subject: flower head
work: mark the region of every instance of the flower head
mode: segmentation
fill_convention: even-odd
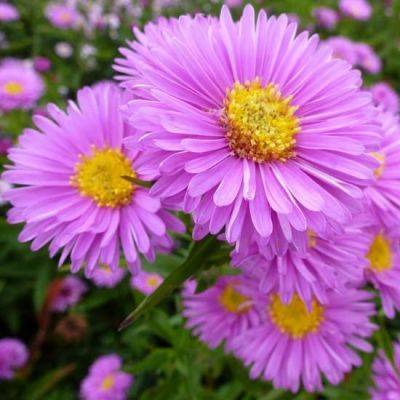
[[[154,272],[147,272],[142,270],[138,274],[131,277],[131,286],[147,296],[154,292],[161,284],[164,280],[162,276]]]
[[[307,32],[295,36],[296,24],[288,24],[286,15],[268,18],[262,10],[255,21],[254,8],[246,5],[242,19],[234,24],[228,8],[224,7],[218,20],[200,16],[147,25],[144,33],[135,31],[139,42],[130,42],[130,49],[122,49],[125,58],[117,59],[115,67],[123,86],[134,93],[134,100],[127,102],[125,110],[128,121],[139,129],[136,136],[126,141],[128,147],[139,143],[143,148],[154,149],[160,168],[161,175],[151,192],[169,200],[187,212],[192,212],[196,226],[193,234],[196,239],[209,232],[214,234],[223,230],[228,243],[236,243],[253,231],[265,238],[279,234],[288,242],[292,242],[298,233],[304,235],[313,222],[317,232],[350,219],[362,196],[362,188],[371,183],[376,165],[367,154],[381,136],[370,97],[359,90],[361,82],[359,72],[350,70],[347,64],[331,57],[330,50],[318,44],[318,36],[309,37]]]
[[[339,19],[338,13],[334,10],[330,8],[326,7],[318,7],[313,10],[313,14],[316,19],[317,19],[318,23],[318,25],[324,28],[329,29],[334,29],[336,26]]]
[[[211,348],[215,348],[224,342],[226,350],[230,351],[232,341],[241,333],[259,324],[260,316],[253,304],[253,293],[258,293],[257,284],[250,279],[240,275],[238,276],[220,277],[213,286],[200,293],[195,293],[193,284],[189,283],[190,287],[185,288],[183,292],[183,316],[187,318],[186,327],[193,330],[193,334],[197,336]]]
[[[17,8],[10,4],[2,3],[0,3],[0,21],[3,22],[8,22],[18,20],[20,16],[18,11]]]
[[[24,343],[17,339],[13,338],[2,338],[0,341],[0,379],[9,380],[13,378],[15,374],[15,370],[24,366],[28,360],[29,354],[28,350]]]
[[[315,298],[310,309],[296,296],[286,305],[276,293],[262,296],[255,303],[265,315],[265,322],[244,332],[234,340],[232,346],[234,354],[241,358],[250,369],[250,376],[254,378],[261,377],[266,380],[271,380],[275,388],[289,389],[293,392],[299,391],[301,381],[307,391],[322,390],[322,374],[331,384],[338,384],[353,366],[361,366],[362,360],[353,349],[372,352],[372,347],[365,339],[371,335],[376,327],[368,320],[374,313],[374,305],[370,301],[372,296],[369,292],[348,288],[343,294],[329,292],[327,304],[322,305]]]
[[[65,113],[54,105],[47,107],[52,119],[36,115],[33,119],[38,129],[27,129],[19,139],[19,145],[9,151],[9,158],[15,163],[2,175],[6,181],[23,186],[7,192],[6,197],[15,207],[9,211],[9,223],[27,222],[19,237],[22,242],[33,240],[31,248],[36,250],[49,243],[51,257],[61,250],[60,265],[70,256],[72,272],[77,272],[83,264],[88,275],[101,264],[106,265],[114,271],[119,265],[120,247],[132,272],[137,272],[140,265],[139,254],[143,254],[150,261],[154,260],[156,250],[168,251],[174,244],[166,229],[181,231],[185,228],[178,219],[164,210],[159,199],[149,194],[147,189],[135,183],[134,179],[145,180],[153,179],[154,175],[150,174],[148,164],[152,162],[152,154],[141,154],[133,149],[127,151],[121,141],[132,131],[123,121],[119,109],[121,94],[117,87],[106,85],[95,89],[85,88],[79,91],[77,104],[70,102]]]
[[[96,267],[88,277],[90,279],[94,282],[96,286],[101,287],[113,288],[124,278],[126,270],[119,267],[112,269],[108,266],[100,263],[97,268]]]
[[[357,56],[357,64],[363,69],[369,73],[376,74],[380,72],[382,68],[382,63],[379,57],[372,48],[368,44],[364,43],[357,43],[355,49]]]
[[[76,28],[78,25],[81,17],[78,11],[73,7],[66,5],[53,3],[50,3],[47,7],[45,11],[46,16],[51,23],[55,26],[62,29]]]
[[[385,111],[389,111],[395,113],[399,111],[399,97],[395,90],[388,84],[384,82],[378,82],[368,88],[372,95],[375,105],[382,107]]]
[[[88,376],[82,381],[80,391],[80,398],[83,400],[126,400],[130,388],[133,383],[133,376],[121,370],[122,364],[121,358],[115,354],[110,354],[98,358],[90,367]]]
[[[372,8],[367,0],[339,0],[339,7],[342,13],[345,15],[358,20],[368,20],[371,16],[372,12]]]
[[[44,84],[42,79],[39,74],[20,60],[8,60],[0,65],[0,110],[7,111],[18,108],[27,109],[31,108],[42,95],[44,90]]]
[[[47,58],[43,56],[38,56],[34,58],[33,63],[35,70],[42,73],[45,72],[46,72],[50,69],[52,65],[51,61]]]
[[[357,64],[358,60],[358,55],[356,47],[356,44],[346,37],[340,36],[336,36],[326,39],[325,43],[330,46],[333,52],[332,54],[334,58],[340,59],[346,61],[353,66]]]
[[[86,285],[80,278],[70,275],[63,279],[59,290],[52,303],[52,310],[55,311],[62,312],[66,310],[70,307],[78,303],[84,293],[88,290]]]
[[[397,372],[393,368],[392,364],[381,349],[372,366],[373,374],[374,388],[370,389],[371,400],[395,400],[399,398],[400,388],[400,379]],[[394,345],[394,361],[396,365],[400,365],[400,345],[397,341]]]

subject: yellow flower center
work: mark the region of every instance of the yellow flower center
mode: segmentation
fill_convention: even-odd
[[[370,266],[374,271],[381,272],[389,269],[393,267],[392,257],[392,252],[390,243],[388,239],[387,240],[381,232],[380,234],[376,235],[370,247],[367,257],[369,260],[371,265]]]
[[[236,284],[232,283],[227,285],[224,289],[223,293],[219,297],[220,304],[228,311],[235,314],[241,314],[247,311],[251,308],[250,297],[244,295],[235,289]]]
[[[60,16],[61,21],[66,23],[71,21],[71,14],[69,12],[65,11],[61,13]]]
[[[14,81],[9,81],[11,82],[7,82],[3,87],[4,92],[9,95],[17,95],[22,93],[24,89],[23,85],[21,83]]]
[[[111,274],[112,272],[111,268],[108,265],[101,263],[100,262],[99,266],[101,269],[103,271],[108,274]]]
[[[324,309],[314,298],[312,301],[312,306],[310,311],[296,293],[289,304],[284,304],[277,293],[271,296],[271,302],[269,306],[269,313],[272,321],[279,329],[279,330],[295,339],[302,338],[311,332],[317,331],[324,318]]]
[[[108,374],[104,379],[101,384],[101,389],[103,390],[107,390],[111,389],[114,385],[115,383],[115,379],[113,374]]]
[[[385,155],[380,153],[373,152],[369,154],[376,159],[379,163],[380,164],[378,168],[374,170],[374,176],[378,178],[383,172],[385,164]]]
[[[308,242],[308,247],[310,248],[314,248],[317,244],[317,236],[314,231],[313,231],[309,229],[309,230],[306,231]]]
[[[100,150],[93,146],[93,153],[90,157],[81,155],[80,160],[76,166],[76,173],[71,179],[71,185],[77,187],[82,195],[92,198],[98,206],[105,207],[113,207],[122,206],[128,204],[131,200],[135,187],[133,183],[126,179],[126,177],[135,178],[136,175],[132,168],[131,163],[120,150],[107,148]]]
[[[157,276],[153,275],[149,277],[148,277],[146,282],[148,286],[153,287],[157,287],[160,283],[160,278]]]
[[[228,94],[226,99],[222,121],[227,130],[227,139],[231,150],[237,156],[259,162],[267,162],[277,160],[284,161],[294,156],[295,135],[300,130],[299,121],[295,114],[297,107],[290,105],[292,95],[284,98],[275,84],[271,83],[263,88],[258,78],[251,83],[247,81],[244,85],[236,82],[233,88]]]

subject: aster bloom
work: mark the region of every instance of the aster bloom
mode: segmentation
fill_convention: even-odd
[[[51,61],[47,58],[42,56],[38,56],[34,58],[33,63],[35,70],[42,73],[45,72],[46,72],[50,69],[52,65]]]
[[[13,142],[12,142],[11,138],[5,136],[1,136],[0,134],[0,155],[6,155],[8,151],[9,148],[12,147]]]
[[[170,228],[182,232],[184,227],[180,221],[162,208],[159,199],[149,195],[148,189],[133,183],[132,179],[147,180],[155,178],[147,173],[152,160],[151,154],[139,154],[136,150],[126,151],[121,141],[133,130],[124,124],[119,109],[121,94],[117,87],[105,85],[95,89],[85,88],[78,92],[77,103],[70,102],[65,113],[54,105],[47,107],[51,118],[36,116],[32,117],[38,129],[27,129],[19,139],[19,145],[9,151],[9,158],[14,162],[2,176],[10,183],[24,186],[7,192],[6,197],[15,207],[8,212],[9,223],[27,222],[19,237],[22,242],[33,240],[31,248],[35,251],[48,243],[51,257],[61,250],[60,265],[70,256],[72,272],[77,272],[83,264],[88,275],[100,264],[106,265],[114,271],[119,265],[120,246],[131,272],[137,272],[141,264],[139,254],[143,254],[150,262],[154,260],[156,250],[168,251],[174,243],[166,231]]]
[[[80,278],[70,275],[62,280],[60,289],[54,299],[51,307],[53,311],[61,312],[65,311],[72,306],[79,302],[83,294],[87,291],[87,286]]]
[[[62,58],[70,58],[73,53],[73,49],[71,45],[67,42],[58,42],[55,47],[55,51],[58,56]]]
[[[125,274],[125,270],[119,267],[118,267],[113,270],[108,266],[100,263],[97,268],[93,270],[93,272],[87,277],[94,282],[96,286],[101,287],[113,288],[124,278]]]
[[[42,79],[38,73],[21,61],[11,59],[13,60],[7,60],[0,65],[0,110],[7,111],[18,108],[27,109],[31,108],[42,95],[44,91],[44,84]]]
[[[182,293],[183,301],[183,309],[182,314],[187,320],[186,327],[192,330],[194,335],[197,336],[211,348],[215,348],[224,342],[226,351],[231,351],[231,344],[233,339],[243,332],[251,328],[260,324],[260,315],[253,304],[253,293],[258,293],[257,283],[251,279],[244,276],[227,276],[218,278],[213,286],[200,293],[195,293],[195,286],[192,282]]]
[[[233,244],[253,231],[265,239],[273,235],[279,241],[292,241],[297,232],[305,233],[309,227],[317,232],[350,219],[362,196],[362,188],[372,182],[374,169],[377,163],[364,152],[374,147],[380,134],[378,125],[374,121],[375,111],[370,103],[370,97],[359,90],[361,82],[359,72],[350,70],[346,63],[331,57],[331,49],[318,45],[318,36],[308,37],[307,31],[295,37],[296,24],[288,24],[286,15],[268,18],[262,10],[255,24],[254,9],[248,4],[238,24],[233,22],[228,7],[223,7],[219,20],[201,16],[161,22],[159,26],[150,23],[143,33],[135,31],[138,42],[130,42],[130,49],[121,49],[124,59],[117,59],[115,67],[123,86],[132,92],[135,98],[126,104],[125,111],[128,121],[138,128],[138,134],[126,141],[127,147],[139,144],[147,149],[155,149],[154,157],[159,161],[161,176],[152,188],[152,193],[168,199],[192,214],[196,225],[193,236],[198,239],[209,232],[215,234],[224,228],[227,241]]]
[[[73,7],[67,5],[59,4],[53,3],[55,4],[49,4],[45,10],[45,14],[49,21],[56,27],[63,29],[76,28],[78,25],[81,17],[78,11]]]
[[[367,280],[371,282],[378,291],[382,302],[383,311],[388,318],[394,318],[395,312],[400,310],[400,289],[398,284],[400,277],[400,249],[398,236],[395,232],[383,229],[378,224],[369,228],[369,247],[368,251],[365,255],[369,263],[365,273]]]
[[[400,398],[400,379],[397,372],[393,368],[390,362],[387,358],[382,350],[381,350],[372,365],[373,375],[374,387],[370,389],[371,400],[395,400]],[[394,360],[396,365],[400,366],[400,345],[397,341],[394,345]]]
[[[28,360],[29,354],[28,350],[24,343],[17,339],[13,338],[2,338],[0,341],[0,380],[9,380],[15,377],[15,370],[20,368],[24,366]]]
[[[260,377],[266,380],[271,380],[275,388],[284,388],[295,392],[299,390],[301,381],[308,392],[322,390],[321,374],[332,384],[338,384],[353,366],[361,366],[362,360],[354,349],[370,352],[373,348],[366,340],[377,327],[368,320],[374,313],[374,306],[371,300],[372,294],[365,291],[348,288],[345,293],[338,294],[332,291],[329,293],[327,303],[323,305],[314,299],[310,310],[296,295],[289,304],[284,304],[278,294],[274,293],[260,298],[256,303],[266,315],[265,321],[260,325],[246,331],[234,340],[232,345],[234,354],[243,360],[247,366],[251,366],[250,375],[253,379]]]
[[[376,179],[375,183],[365,190],[366,202],[374,217],[382,225],[388,229],[395,228],[400,220],[400,170],[399,166],[400,154],[400,123],[398,117],[390,112],[382,112],[378,119],[381,122],[384,135],[380,149],[372,154],[379,162],[380,166],[374,172]]]
[[[369,91],[371,92],[375,105],[382,107],[386,111],[390,111],[394,113],[399,112],[399,97],[395,90],[391,86],[385,82],[379,82],[369,87]]]
[[[316,19],[317,19],[318,23],[318,25],[324,28],[329,29],[334,29],[336,26],[339,19],[338,13],[334,10],[330,8],[326,7],[318,7],[313,10],[313,14]]]
[[[83,400],[124,400],[127,398],[129,390],[133,383],[133,376],[125,372],[121,371],[122,363],[121,358],[115,354],[110,354],[98,358],[90,367],[88,376],[82,381],[80,391],[80,398]]]
[[[233,252],[232,265],[240,267],[246,274],[254,277],[259,283],[260,290],[264,293],[277,292],[285,304],[290,303],[295,295],[310,307],[314,298],[322,304],[328,303],[328,291],[333,290],[339,293],[345,292],[347,283],[357,284],[363,281],[364,271],[368,264],[365,255],[370,245],[368,236],[364,235],[361,224],[353,223],[340,234],[320,236],[309,230],[302,248],[295,249],[290,248],[282,255],[276,256],[277,250],[266,244],[253,245],[243,253]]]
[[[339,7],[342,13],[345,15],[358,20],[368,20],[371,16],[372,12],[372,8],[367,0],[339,0]]]
[[[142,293],[147,296],[154,292],[161,284],[164,280],[162,276],[154,272],[147,272],[142,270],[136,275],[131,277],[131,281],[130,282],[131,286]]]
[[[343,60],[347,61],[352,66],[356,65],[358,61],[358,54],[356,50],[356,44],[349,39],[345,37],[341,36],[334,36],[336,37],[331,37],[324,42],[331,47],[333,52],[333,57]]]
[[[357,64],[366,71],[372,74],[376,74],[380,72],[382,68],[382,63],[380,58],[370,46],[364,43],[357,43],[355,49],[357,56]]]
[[[0,22],[9,22],[13,21],[18,20],[20,16],[18,11],[17,8],[10,4],[2,3],[0,3]]]

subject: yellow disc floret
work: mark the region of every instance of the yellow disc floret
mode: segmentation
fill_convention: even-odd
[[[249,297],[244,295],[235,289],[236,284],[232,283],[226,286],[223,291],[219,298],[220,304],[228,311],[235,314],[241,314],[247,311],[251,308],[250,299]]]
[[[11,81],[4,84],[3,89],[4,93],[8,94],[9,95],[17,95],[22,93],[24,89],[23,85],[20,83],[16,81]]]
[[[367,257],[370,262],[370,267],[377,272],[381,272],[392,268],[393,264],[392,255],[392,251],[390,243],[388,239],[381,233],[376,235],[370,247]]]
[[[379,163],[380,164],[378,168],[374,170],[374,176],[377,178],[381,176],[383,172],[385,164],[385,154],[383,154],[379,153],[373,152],[369,154],[376,159]]]
[[[324,309],[314,298],[312,301],[312,306],[310,311],[296,293],[289,304],[284,304],[278,294],[271,295],[271,302],[269,306],[269,312],[272,322],[278,327],[281,332],[286,334],[293,338],[302,338],[311,332],[316,332],[324,318]]]
[[[101,384],[101,389],[106,391],[111,389],[114,386],[115,382],[115,378],[113,374],[108,374],[103,380]]]
[[[247,82],[243,84],[236,82],[232,90],[228,92],[222,117],[222,122],[227,131],[226,136],[231,150],[237,156],[259,162],[266,162],[278,160],[284,161],[294,156],[295,135],[300,130],[299,121],[295,114],[297,107],[290,104],[293,97],[283,97],[276,85],[271,83],[264,87],[258,78],[251,83]]]
[[[158,276],[154,275],[152,275],[148,277],[146,281],[147,285],[154,288],[159,286],[161,282],[161,280]]]
[[[131,166],[131,161],[118,149],[105,148],[101,150],[93,146],[92,156],[80,156],[80,160],[76,166],[76,173],[71,179],[71,184],[77,188],[83,196],[87,196],[93,199],[99,207],[112,207],[123,206],[127,204],[131,201],[133,192],[135,187],[133,183],[127,179],[137,177]]]

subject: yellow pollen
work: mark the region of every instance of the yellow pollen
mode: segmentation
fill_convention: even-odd
[[[100,262],[99,266],[105,273],[109,274],[113,273],[112,272],[111,268],[108,265],[101,263]]]
[[[80,156],[80,160],[76,166],[76,174],[71,179],[71,185],[78,188],[82,195],[92,198],[99,207],[112,207],[123,206],[127,204],[131,201],[133,192],[135,188],[134,184],[123,177],[135,178],[136,175],[131,166],[131,162],[127,159],[121,151],[117,149],[105,148],[100,150],[93,146],[93,154],[90,156]]]
[[[71,20],[71,14],[69,12],[65,11],[61,13],[60,16],[61,21],[66,22],[72,21]]]
[[[220,295],[219,300],[220,304],[228,311],[235,314],[241,314],[247,311],[251,308],[250,299],[249,297],[244,295],[235,289],[236,284],[232,283],[227,285],[224,289],[223,293]]]
[[[257,162],[284,161],[295,155],[293,148],[296,142],[294,136],[300,131],[299,120],[294,114],[298,107],[291,105],[292,96],[283,97],[276,85],[272,83],[263,88],[260,79],[256,78],[252,83],[247,82],[243,85],[237,81],[233,88],[229,91],[225,102],[222,122],[227,131],[226,136],[231,150],[238,157],[252,160]]]
[[[385,154],[378,153],[374,152],[373,152],[369,154],[376,159],[379,163],[380,164],[378,168],[374,170],[374,176],[378,178],[383,172],[385,164]]]
[[[113,375],[114,374],[108,374],[104,379],[101,384],[101,389],[103,390],[107,390],[111,389],[114,385],[115,383],[115,379]]]
[[[23,85],[21,83],[14,81],[9,81],[11,82],[7,82],[3,87],[4,92],[9,95],[17,95],[22,93],[24,89]]]
[[[371,263],[370,267],[377,272],[381,272],[389,269],[393,267],[392,256],[392,252],[390,243],[388,239],[387,240],[381,232],[380,234],[376,235],[370,247],[367,257]]]
[[[156,287],[160,284],[160,280],[158,276],[153,275],[149,277],[148,276],[146,283],[147,281],[147,285],[151,287]]]
[[[314,248],[316,246],[317,242],[317,236],[314,231],[310,230],[307,230],[306,235],[307,233],[308,243],[308,247],[310,248]]]
[[[271,302],[269,308],[269,312],[272,322],[278,327],[280,331],[296,339],[302,338],[311,332],[316,332],[324,318],[324,309],[314,298],[312,301],[311,311],[309,311],[303,301],[295,294],[289,304],[284,304],[278,294],[271,295]]]

